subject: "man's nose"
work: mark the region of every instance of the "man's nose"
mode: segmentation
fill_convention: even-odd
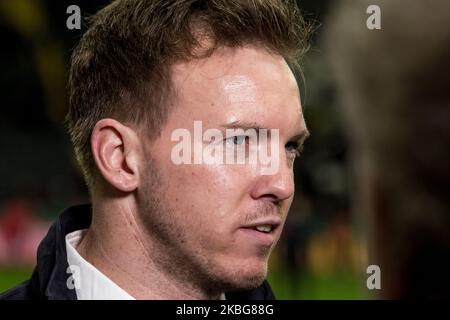
[[[276,170],[274,174],[270,175],[260,174],[257,181],[252,189],[251,196],[255,199],[263,197],[268,197],[274,199],[272,200],[277,202],[285,200],[293,196],[295,189],[293,173],[292,167],[287,164],[286,159],[280,159],[280,164],[278,170]]]

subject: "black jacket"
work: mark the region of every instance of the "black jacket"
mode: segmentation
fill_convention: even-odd
[[[15,300],[30,299],[53,300],[76,300],[77,298],[75,289],[69,289],[66,284],[71,273],[67,273],[68,265],[66,251],[65,236],[74,231],[89,228],[91,221],[91,207],[88,205],[80,205],[65,210],[52,225],[47,234],[40,244],[37,253],[37,264],[32,274],[31,279],[11,289],[0,295],[0,300]],[[247,300],[271,300],[275,299],[272,291],[266,280],[262,285],[255,289],[241,292],[226,293],[226,300],[242,299]]]

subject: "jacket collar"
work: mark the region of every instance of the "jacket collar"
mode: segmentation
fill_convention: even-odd
[[[65,236],[74,231],[89,228],[91,221],[91,205],[79,205],[67,209],[63,212],[60,215],[50,228],[46,236],[40,244],[37,253],[37,265],[32,275],[31,282],[34,289],[38,291],[40,297],[45,299],[54,300],[76,300],[76,293],[74,289],[68,289],[67,282],[70,276],[68,272],[68,264],[66,251]]]

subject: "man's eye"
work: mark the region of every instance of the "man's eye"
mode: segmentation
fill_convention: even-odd
[[[246,140],[247,136],[243,135],[239,136],[234,136],[226,139],[226,143],[232,145],[242,145]]]
[[[291,153],[298,157],[300,156],[302,150],[302,146],[300,146],[297,142],[293,141],[289,141],[285,146],[286,150]]]

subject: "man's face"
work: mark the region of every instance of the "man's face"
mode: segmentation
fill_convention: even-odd
[[[191,280],[209,289],[228,290],[257,287],[266,278],[269,255],[280,236],[294,193],[293,166],[296,138],[306,133],[306,128],[302,113],[297,83],[285,60],[260,48],[244,47],[235,49],[225,48],[219,49],[209,58],[176,64],[172,68],[173,81],[176,92],[175,106],[159,137],[146,145],[148,165],[138,192],[142,200],[140,214],[150,236],[154,238],[154,253],[159,252],[159,263],[186,280]],[[188,129],[192,138],[191,151],[193,160],[195,145],[202,144],[204,148],[209,142],[194,141],[194,121],[201,121],[203,133],[208,129],[219,129],[223,134],[223,141],[214,141],[223,145],[224,154],[232,144],[245,143],[246,139],[225,137],[225,129],[230,127],[279,129],[279,150],[271,157],[278,157],[279,165],[273,174],[263,173],[264,164],[256,163],[175,164],[171,153],[179,141],[171,141],[172,133],[178,129]],[[257,231],[255,226],[270,225],[271,232]],[[269,143],[268,150],[274,150],[273,144]]]

